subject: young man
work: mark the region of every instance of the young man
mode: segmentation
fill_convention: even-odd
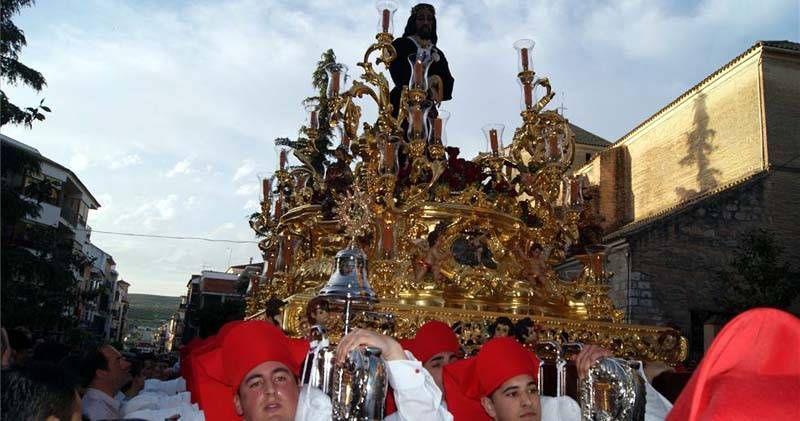
[[[129,371],[131,365],[112,345],[104,345],[89,352],[82,358],[80,370],[82,380],[88,387],[82,401],[82,414],[92,420],[115,419],[120,417],[120,401],[114,398],[120,390],[131,378]]]
[[[403,348],[408,351],[417,359],[422,363],[424,368],[430,373],[440,390],[444,390],[442,375],[444,367],[458,359],[457,355],[460,349],[460,345],[457,337],[453,331],[447,324],[440,321],[433,320],[425,323],[418,329],[414,338],[400,342]]]
[[[238,415],[247,421],[272,420],[331,420],[331,402],[321,391],[300,386],[297,379],[301,365],[308,351],[308,342],[286,337],[278,328],[262,321],[246,321],[230,329],[221,344],[219,367],[207,366],[211,376],[219,378],[230,387],[233,405]],[[402,415],[401,419],[427,420],[450,419],[449,414],[441,405],[441,393],[433,380],[418,361],[406,360],[400,344],[388,337],[368,330],[356,329],[341,340],[337,348],[336,361],[343,363],[349,351],[364,346],[380,348],[387,367],[390,385],[395,389],[395,399]]]

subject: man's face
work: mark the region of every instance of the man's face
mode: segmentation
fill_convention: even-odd
[[[146,379],[149,379],[155,377],[154,365],[154,361],[149,359],[143,361],[143,365],[141,370],[140,372],[142,376]]]
[[[524,337],[526,345],[527,344],[536,344],[538,341],[538,334],[535,328],[531,326],[527,327],[527,333]]]
[[[440,391],[444,391],[442,375],[444,366],[445,366],[457,360],[458,358],[456,354],[451,352],[442,352],[434,355],[433,357],[423,364],[423,366],[432,376],[440,390]]]
[[[496,421],[524,420],[533,421],[541,421],[541,415],[540,401],[537,386],[533,376],[527,374],[523,374],[514,377],[503,383],[491,396],[482,398],[481,403],[488,415]]]
[[[104,371],[107,371],[110,380],[117,388],[120,388],[131,379],[129,371],[130,367],[130,364],[113,346],[107,345],[102,348],[101,352],[106,359],[108,368]]]
[[[416,30],[416,34],[422,38],[427,39],[432,36],[435,22],[435,17],[433,12],[427,9],[423,9],[416,13],[415,18]]]
[[[314,315],[315,320],[317,324],[323,325],[327,322],[328,318],[328,311],[325,309],[321,307],[317,307],[315,310]]]
[[[299,387],[293,374],[283,363],[269,361],[260,364],[248,372],[234,397],[234,402],[237,413],[247,421],[275,420],[286,421],[294,420],[299,393]]]
[[[497,324],[493,338],[494,337],[504,337],[509,335],[510,328],[511,327],[505,324]]]

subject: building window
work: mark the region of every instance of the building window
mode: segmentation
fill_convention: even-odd
[[[589,162],[592,156],[592,154],[587,152],[586,154],[585,152],[585,162]]]

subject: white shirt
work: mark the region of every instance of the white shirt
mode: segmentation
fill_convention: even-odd
[[[101,391],[93,388],[88,388],[81,401],[82,409],[82,415],[88,417],[91,421],[102,420],[111,420],[121,418],[120,407],[121,402]]]

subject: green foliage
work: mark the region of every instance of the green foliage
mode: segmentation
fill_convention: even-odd
[[[75,274],[85,262],[82,257],[73,253],[73,244],[68,230],[36,224],[25,224],[22,219],[38,217],[42,209],[40,203],[48,194],[51,186],[48,181],[37,182],[24,186],[23,181],[26,176],[40,174],[39,158],[26,150],[3,143],[1,152],[2,158],[2,196],[0,200],[2,207],[2,259],[0,263],[2,274],[2,319],[5,326],[26,326],[32,331],[42,333],[67,331],[75,326],[77,320],[69,311],[77,302],[77,281]]]
[[[33,6],[33,0],[2,0],[2,12],[0,12],[0,75],[6,84],[15,86],[20,82],[39,92],[46,86],[46,80],[41,73],[23,64],[18,60],[20,52],[27,42],[23,31],[12,22],[11,17],[17,13],[24,7]],[[22,108],[12,103],[4,92],[0,89],[0,126],[7,124],[23,124],[30,129],[34,121],[41,121],[45,119],[44,112],[51,112],[50,108],[44,105],[43,98],[36,107],[28,107]]]
[[[324,67],[337,61],[333,49],[329,49],[321,55],[316,68],[312,74],[312,86],[317,90],[318,94],[312,97],[306,98],[306,100],[316,99],[319,100],[320,108],[318,115],[318,129],[316,137],[313,141],[315,147],[309,156],[309,161],[313,168],[320,174],[324,174],[327,157],[333,153],[330,149],[331,143],[330,112],[328,99],[326,94],[327,86],[327,74]],[[286,145],[297,151],[305,150],[310,151],[309,144],[312,140],[308,139],[308,127],[302,126],[300,130],[300,135],[297,140],[292,140],[284,137],[275,139],[275,143],[279,145]]]
[[[800,275],[792,269],[788,263],[781,260],[783,249],[777,242],[773,233],[763,229],[756,229],[742,235],[739,248],[735,251],[729,269],[718,272],[717,281],[720,293],[716,298],[717,304],[727,311],[738,313],[754,307],[773,307],[786,309],[800,293]]]
[[[156,328],[171,318],[174,313],[178,310],[180,303],[180,297],[161,296],[146,294],[128,294],[128,300],[129,304],[128,313],[128,326],[135,326]]]

